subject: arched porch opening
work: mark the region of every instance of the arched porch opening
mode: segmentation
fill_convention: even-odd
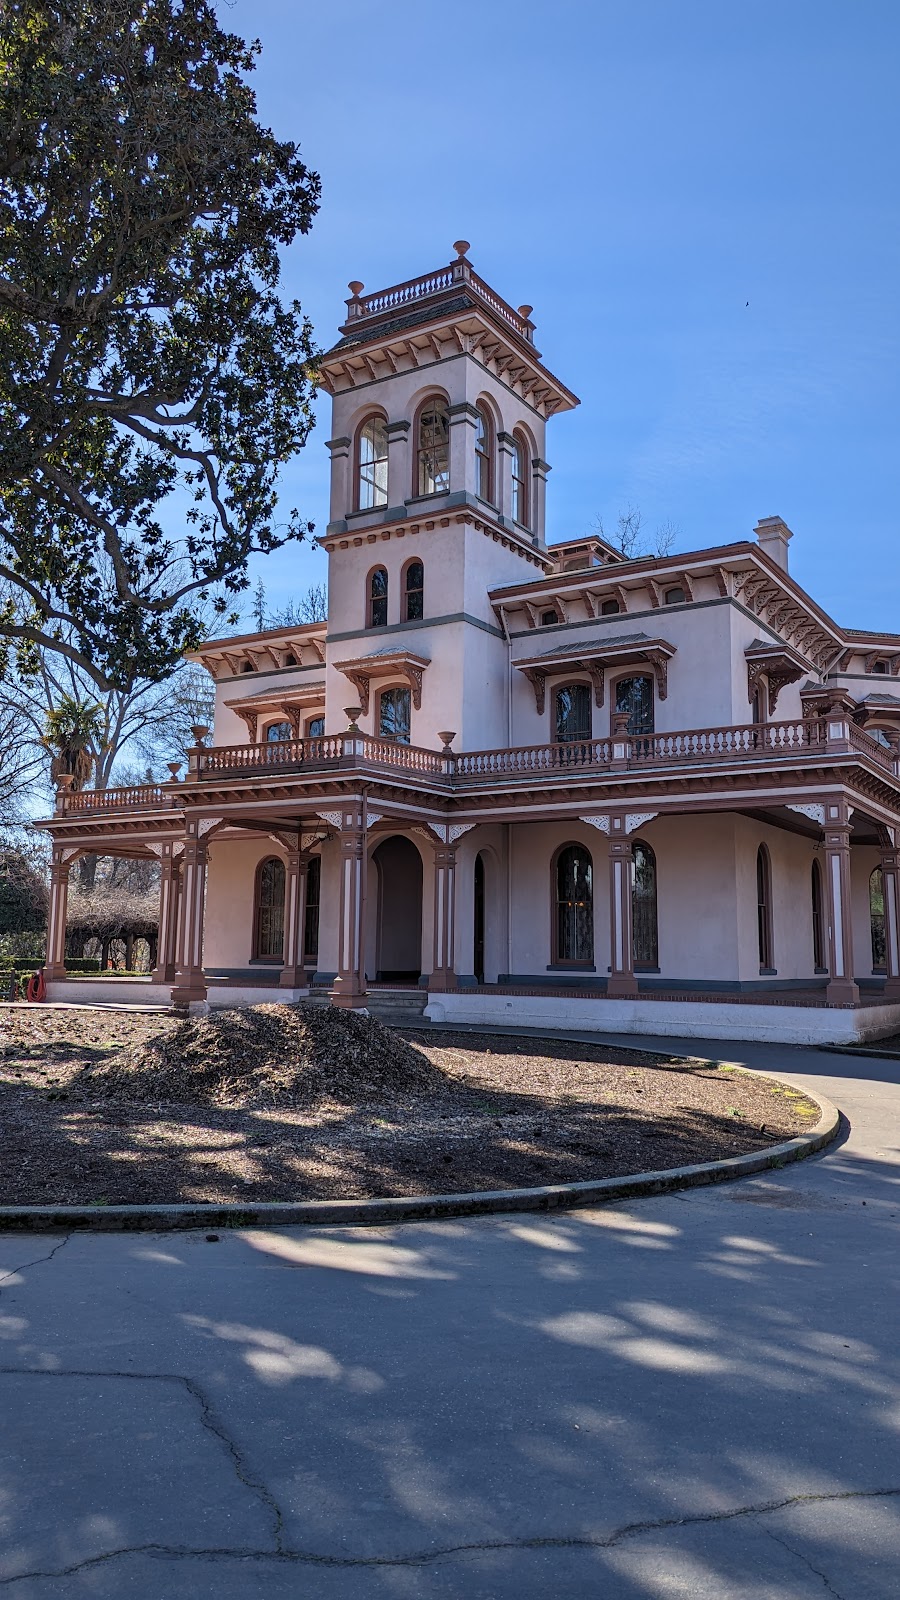
[[[393,835],[380,842],[371,856],[377,876],[376,951],[376,982],[418,982],[421,973],[423,873],[421,856],[413,842],[400,835]]]

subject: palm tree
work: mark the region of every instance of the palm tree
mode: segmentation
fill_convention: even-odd
[[[95,764],[102,753],[103,713],[101,706],[95,702],[80,699],[64,693],[55,706],[47,712],[42,742],[52,754],[50,773],[54,784],[65,774],[74,778],[73,789],[80,790],[85,788],[92,776]]]

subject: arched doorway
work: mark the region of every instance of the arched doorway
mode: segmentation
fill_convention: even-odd
[[[373,852],[378,884],[376,981],[394,981],[417,982],[421,972],[422,908],[422,862],[418,851],[409,839],[396,835],[383,840]]]
[[[485,873],[483,856],[479,851],[474,864],[474,975],[478,984],[484,984],[485,978]]]

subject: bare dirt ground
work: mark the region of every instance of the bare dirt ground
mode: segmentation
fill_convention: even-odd
[[[91,1204],[284,1201],[492,1189],[621,1175],[746,1153],[810,1129],[819,1109],[801,1094],[714,1062],[679,1060],[611,1047],[428,1030],[389,1030],[376,1022],[323,1008],[265,1006],[184,1024],[169,1016],[0,1006],[0,1204]]]

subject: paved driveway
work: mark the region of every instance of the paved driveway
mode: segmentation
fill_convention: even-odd
[[[0,1596],[15,1600],[420,1600],[664,1600],[688,1595],[693,1600],[895,1600],[900,1593],[900,1090],[897,1064],[777,1047],[729,1045],[720,1054],[785,1071],[836,1099],[853,1124],[843,1147],[797,1168],[725,1187],[542,1219],[526,1216],[372,1230],[256,1231],[209,1242],[199,1234],[0,1239]]]

